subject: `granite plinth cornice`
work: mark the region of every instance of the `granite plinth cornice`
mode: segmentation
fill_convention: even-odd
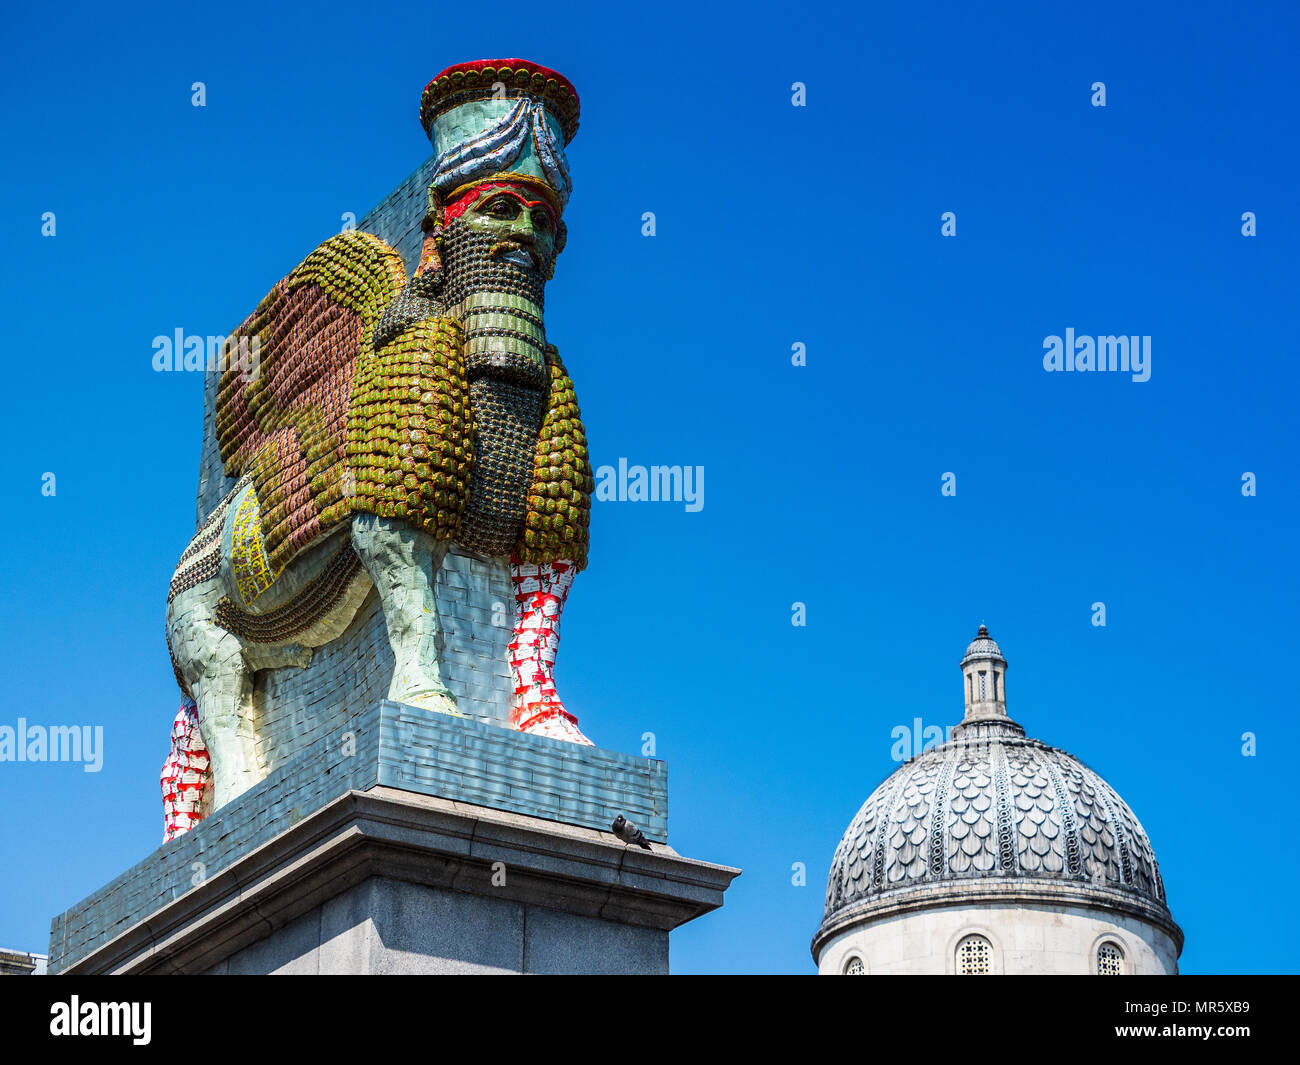
[[[620,812],[639,826],[653,843],[667,844],[667,766],[661,761],[536,736],[384,700],[359,707],[341,720],[355,739],[355,752],[348,751],[338,730],[322,731],[293,758],[276,767],[258,784],[51,920],[50,971],[56,974],[136,926],[192,890],[194,877],[210,880],[343,794],[388,789],[491,809],[601,833]]]
[[[719,907],[737,869],[689,859],[660,844],[651,852],[627,847],[610,833],[382,787],[341,796],[62,971],[73,974],[181,974],[202,972],[368,877],[383,876],[453,891],[461,891],[666,931]],[[505,873],[503,884],[493,884],[494,864]]]

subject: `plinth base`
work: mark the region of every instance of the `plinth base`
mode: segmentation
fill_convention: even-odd
[[[667,769],[663,763],[383,701],[346,715],[339,732],[319,734],[259,784],[52,921],[50,973],[364,973],[525,972],[642,973],[667,972],[669,930],[717,907],[738,870],[682,858],[667,846]],[[627,848],[607,827],[620,812],[642,827],[654,849]]]
[[[738,870],[683,858],[662,844],[650,852],[625,846],[610,833],[381,786],[338,798],[62,971],[83,974],[275,973],[298,974],[574,973],[622,974],[668,973],[668,931],[718,907]]]

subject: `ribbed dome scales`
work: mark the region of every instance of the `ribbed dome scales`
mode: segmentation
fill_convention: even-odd
[[[987,658],[1005,661],[999,646],[990,636],[985,625],[981,624],[976,637],[968,646],[962,660],[963,665],[975,658]]]
[[[1123,890],[1164,907],[1164,890],[1152,846],[1136,816],[1103,779],[1064,751],[999,730],[997,736],[964,736],[930,750],[898,769],[870,796],[846,831],[836,852],[828,881],[826,915],[828,920],[839,910],[899,889],[979,878],[1044,878]]]

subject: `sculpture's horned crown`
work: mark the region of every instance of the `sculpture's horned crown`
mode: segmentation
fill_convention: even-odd
[[[432,186],[444,205],[468,187],[493,179],[511,180],[537,186],[562,209],[573,189],[564,150],[578,132],[579,96],[566,78],[550,69],[520,58],[459,63],[438,74],[423,90],[420,119],[436,153]]]

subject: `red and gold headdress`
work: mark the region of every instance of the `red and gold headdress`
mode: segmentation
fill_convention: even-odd
[[[564,150],[578,132],[579,97],[568,80],[553,70],[523,59],[478,60],[451,66],[436,76],[423,90],[420,120],[436,151],[432,188],[443,206],[455,200],[471,187],[492,180],[505,180],[536,186],[560,212],[573,189]]]

